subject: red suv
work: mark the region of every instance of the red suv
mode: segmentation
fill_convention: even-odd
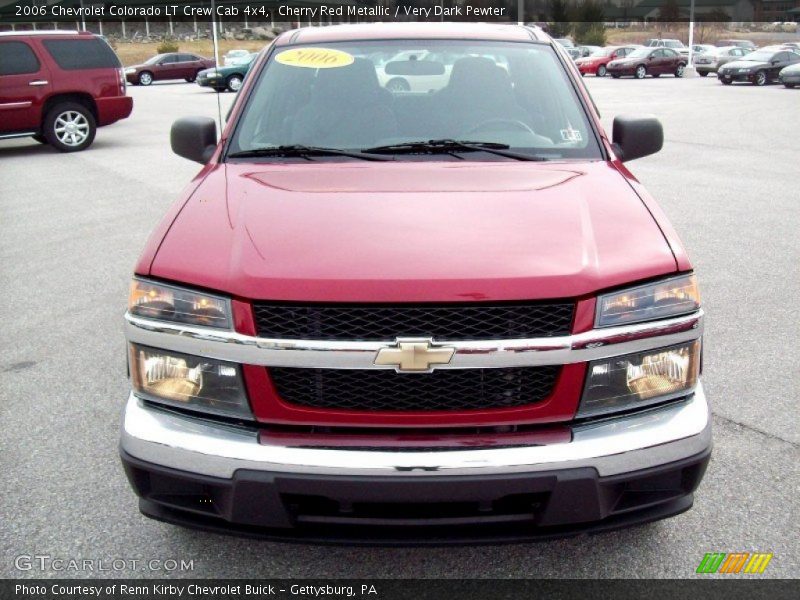
[[[120,447],[123,462],[144,514],[160,520],[220,530],[280,537],[375,540],[520,539],[610,529],[672,516],[689,509],[711,453],[711,419],[701,380],[703,315],[692,263],[662,211],[624,164],[662,148],[663,130],[654,116],[617,117],[609,137],[567,52],[537,28],[462,23],[395,23],[301,29],[283,34],[255,60],[219,139],[213,119],[184,116],[171,129],[173,151],[205,165],[153,233],[135,269],[125,321],[132,389],[125,405]],[[379,76],[386,72],[425,76],[425,91],[402,90]]]
[[[50,31],[46,32],[0,32],[0,139],[30,136],[42,143],[48,143],[62,152],[80,151],[91,145],[98,127],[111,124],[130,115],[134,101],[126,95],[126,86],[119,59],[104,39],[87,32]]]

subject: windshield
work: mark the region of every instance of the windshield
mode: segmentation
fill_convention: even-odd
[[[228,146],[228,155],[268,148],[295,146],[345,150],[358,150],[435,140],[447,140],[500,145],[515,152],[547,159],[603,157],[577,94],[555,52],[546,44],[427,40],[395,40],[328,43],[322,46],[277,48],[260,74]],[[463,147],[434,155],[407,151],[398,160],[459,160],[467,149]],[[471,150],[470,159],[509,160],[496,153]],[[263,160],[306,160],[298,157],[274,156]],[[347,160],[343,155],[325,159]]]
[[[142,64],[148,65],[151,65],[157,63],[167,55],[161,54],[158,55],[154,56],[149,59]]]
[[[743,60],[762,62],[769,62],[772,58],[774,54],[773,52],[766,51],[756,51],[748,54],[743,57]]]
[[[650,48],[638,48],[632,52],[627,55],[626,58],[643,58],[649,56],[653,50]]]

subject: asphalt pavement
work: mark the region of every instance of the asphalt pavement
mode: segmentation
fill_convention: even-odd
[[[132,118],[100,130],[92,149],[67,156],[30,140],[0,141],[0,488],[0,577],[170,576],[175,577],[692,577],[705,552],[774,552],[764,577],[798,577],[800,465],[798,418],[800,375],[796,308],[800,294],[800,185],[800,89],[720,85],[714,78],[623,80],[585,78],[609,129],[614,114],[649,112],[662,119],[666,138],[663,152],[629,164],[631,169],[660,203],[685,243],[699,276],[707,318],[705,342],[705,386],[713,406],[716,449],[692,511],[666,521],[614,533],[556,541],[498,546],[423,548],[332,547],[255,541],[186,530],[142,518],[117,458],[118,418],[128,393],[122,324],[131,272],[150,231],[200,167],[170,153],[168,138],[170,123],[182,114],[225,115],[233,95],[214,93],[184,82],[129,89],[136,102]],[[88,559],[76,569],[52,559]],[[191,562],[183,571],[169,560]]]

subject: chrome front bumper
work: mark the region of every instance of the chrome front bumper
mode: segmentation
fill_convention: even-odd
[[[489,475],[542,472],[592,466],[601,478],[646,469],[694,456],[711,447],[710,413],[702,385],[698,384],[694,394],[683,401],[633,414],[573,426],[570,442],[508,448],[424,452],[416,451],[373,451],[270,445],[260,443],[258,430],[240,428],[150,407],[131,394],[123,415],[121,450],[128,455],[145,462],[194,474],[220,478],[232,478],[237,470],[263,471],[272,473],[391,477],[401,475],[406,476]]]

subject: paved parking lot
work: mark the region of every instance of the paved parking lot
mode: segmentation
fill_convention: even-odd
[[[723,86],[713,79],[604,80],[585,78],[608,126],[618,112],[653,112],[663,120],[666,134],[665,150],[630,166],[664,208],[687,246],[699,274],[707,315],[705,383],[714,408],[715,452],[693,510],[671,520],[611,534],[544,543],[503,546],[441,548],[352,548],[275,544],[183,530],[141,518],[117,458],[117,420],[127,392],[122,321],[131,271],[149,232],[199,167],[170,153],[167,134],[172,121],[183,114],[217,115],[216,94],[186,83],[130,89],[136,101],[132,118],[99,131],[93,149],[65,156],[29,140],[0,142],[0,485],[0,577],[93,575],[85,572],[19,571],[13,563],[18,555],[42,554],[60,558],[193,560],[194,571],[173,572],[172,576],[287,577],[690,577],[705,552],[763,551],[776,553],[764,576],[797,577],[800,560],[797,542],[800,486],[798,412],[800,375],[796,307],[800,292],[800,184],[800,89]],[[140,563],[136,570],[110,571],[112,575],[161,576],[165,571],[144,571]],[[221,95],[221,110],[224,115],[233,96]]]

